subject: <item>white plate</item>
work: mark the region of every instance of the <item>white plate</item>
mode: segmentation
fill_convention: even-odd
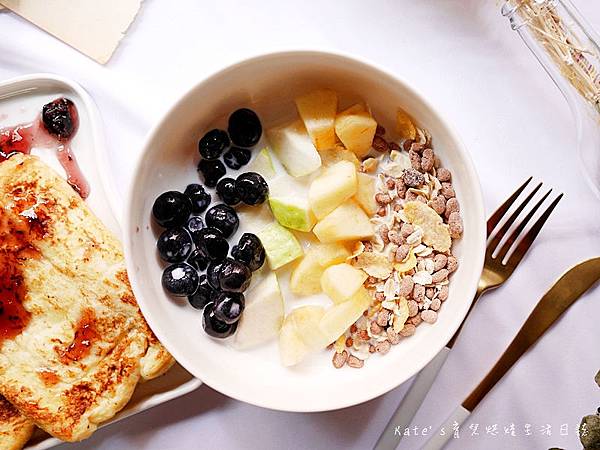
[[[485,244],[485,223],[479,181],[467,151],[454,132],[427,101],[398,78],[371,65],[346,56],[317,52],[285,52],[256,57],[225,69],[199,83],[174,105],[150,134],[132,181],[125,220],[125,249],[129,275],[138,301],[152,329],[183,366],[210,386],[226,395],[260,406],[287,411],[320,411],[345,407],[369,400],[390,390],[408,379],[424,366],[446,344],[465,316],[473,297],[482,269]],[[452,173],[464,220],[465,236],[454,247],[461,266],[452,278],[449,300],[445,302],[436,325],[422,324],[414,336],[404,340],[385,356],[373,355],[359,371],[351,368],[333,369],[330,352],[322,352],[293,368],[282,367],[279,360],[277,341],[251,351],[238,351],[225,342],[212,339],[202,331],[200,312],[164,293],[160,282],[162,267],[156,253],[156,231],[152,225],[151,210],[155,197],[167,190],[182,190],[189,182],[197,182],[198,139],[212,125],[243,105],[257,110],[265,129],[295,115],[294,96],[317,87],[328,87],[338,91],[345,104],[361,98],[368,102],[376,118],[390,131],[394,130],[396,108],[401,105],[414,116],[419,124],[432,132],[435,150]],[[284,292],[287,311],[301,303]]]
[[[66,96],[76,104],[79,113],[80,123],[79,129],[72,142],[72,148],[79,164],[91,187],[91,191],[87,201],[94,213],[117,235],[121,235],[119,224],[115,217],[120,216],[118,198],[110,193],[115,192],[108,174],[105,144],[101,128],[102,123],[96,107],[89,95],[76,83],[54,75],[46,74],[34,74],[0,82],[0,128],[32,121],[40,111],[44,104],[58,97]],[[139,385],[128,405],[116,416],[104,426],[188,393],[198,388],[202,382],[177,365],[165,375],[155,380]],[[39,450],[50,448],[62,442],[51,437],[37,429],[34,436],[25,448]],[[52,153],[33,149],[36,154],[61,173],[64,173]]]

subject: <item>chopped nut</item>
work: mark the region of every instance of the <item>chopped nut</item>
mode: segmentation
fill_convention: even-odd
[[[406,186],[411,187],[417,187],[424,184],[425,180],[424,175],[413,168],[409,169],[405,169],[403,172],[403,180]]]
[[[398,294],[399,296],[403,297],[408,298],[412,292],[414,287],[414,283],[413,279],[409,276],[402,278],[399,289]]]
[[[358,358],[353,355],[352,355],[348,357],[347,362],[348,366],[352,367],[353,368],[362,368],[364,364],[364,361]]]
[[[379,229],[379,233],[382,239],[384,244],[388,244],[389,243],[391,239],[389,237],[389,229],[387,225],[383,224],[384,225],[381,225]]]
[[[381,327],[386,327],[384,326],[388,325],[390,315],[390,311],[386,309],[382,309],[377,315],[376,324]]]
[[[448,218],[452,212],[460,212],[460,208],[458,200],[454,197],[449,199],[448,198],[445,209],[445,217]]]
[[[377,283],[377,279],[375,277],[371,276],[369,276],[365,282],[365,284],[372,285],[376,283]]]
[[[375,196],[375,201],[380,205],[386,205],[390,203],[391,203],[392,199],[391,199],[390,195],[382,193],[377,193]]]
[[[350,337],[348,337],[345,342],[345,346],[348,347],[352,347],[353,343],[353,339]]]
[[[376,351],[379,353],[384,354],[388,353],[391,348],[391,343],[388,341],[386,340],[381,342],[376,345]]]
[[[385,296],[383,292],[379,292],[375,293],[375,299],[380,302],[384,301],[385,300]]]
[[[440,309],[441,305],[441,300],[438,298],[434,298],[436,299],[433,299],[430,305],[430,309],[434,311],[438,311]]]
[[[383,330],[383,328],[376,322],[371,322],[370,327],[371,334],[377,335],[381,333]]]
[[[460,238],[463,232],[463,225],[462,220],[458,212],[454,212],[450,214],[448,220],[448,224],[449,228],[450,236],[455,239]]]
[[[334,367],[336,368],[340,368],[344,366],[348,359],[348,352],[344,350],[342,353],[334,353],[332,361]]]
[[[406,337],[412,336],[416,332],[416,328],[414,324],[407,323],[399,333],[401,336]],[[419,316],[414,316],[417,317]]]
[[[410,150],[409,153],[409,157],[411,164],[412,168],[415,170],[420,170],[421,168],[421,158],[417,152]]]
[[[437,169],[436,174],[437,177],[440,182],[447,182],[451,181],[451,173],[448,169],[441,167]]]
[[[350,333],[354,334],[355,333],[356,333],[358,329],[356,324],[352,324],[350,328]]]
[[[451,183],[447,182],[444,182],[440,184],[442,185],[442,186],[440,190],[441,194],[447,199],[449,199],[453,197],[455,197],[455,192],[453,187]]]
[[[369,353],[375,353],[376,351],[375,346],[371,344],[369,346]]]
[[[425,286],[419,284],[415,284],[414,286],[412,295],[414,300],[418,302],[422,302],[424,300],[425,296]]]
[[[429,204],[435,211],[437,214],[442,215],[446,209],[446,200],[444,196],[442,195],[438,195],[431,200]]]
[[[426,144],[414,142],[409,149],[417,153],[421,153],[424,149]]]
[[[427,287],[425,291],[425,296],[430,299],[432,299],[434,295],[435,291],[435,289],[431,287]]]
[[[386,181],[386,186],[388,190],[392,190],[395,189],[396,185],[395,180],[392,178],[387,178]]]
[[[358,338],[361,340],[368,341],[370,338],[367,331],[365,330],[361,330],[358,334]]]
[[[396,251],[395,256],[395,260],[398,262],[403,262],[406,258],[408,255],[410,250],[410,246],[407,244],[401,244]]]
[[[388,151],[388,144],[386,140],[382,137],[378,135],[375,135],[373,139],[372,146],[375,150],[382,153]]]
[[[446,284],[445,286],[442,286],[439,293],[437,298],[441,300],[439,301],[443,301],[447,300],[449,293],[449,288]]]
[[[413,225],[408,223],[404,223],[401,227],[401,229],[400,231],[403,238],[405,238],[412,234],[414,231],[414,227]]]
[[[401,338],[399,334],[394,331],[392,327],[388,327],[386,330],[386,333],[388,337],[388,339],[392,345],[396,345],[400,342]]]
[[[388,146],[390,151],[398,151],[400,150],[400,146],[397,143],[393,142],[388,142]]]
[[[447,266],[446,265],[448,260],[447,256],[441,253],[439,253],[434,256],[434,271],[437,271],[442,269]]]
[[[377,125],[375,133],[376,136],[383,136],[386,134],[386,130],[382,125],[378,124]]]
[[[447,259],[447,263],[446,267],[449,273],[453,273],[458,267],[458,262],[457,258],[453,256],[449,256]]]
[[[437,317],[438,315],[436,311],[430,310],[423,310],[420,315],[422,320],[427,323],[432,324],[436,322],[437,321]]]
[[[384,208],[383,206],[378,209],[377,214],[378,216],[382,217],[386,216],[387,212],[385,206]]]
[[[408,201],[412,201],[416,200],[418,196],[416,193],[409,191],[407,193],[406,191],[405,200]]]
[[[420,315],[420,313],[409,319],[408,320],[412,325],[417,326],[423,321]]]
[[[442,269],[432,274],[432,283],[436,284],[441,282],[447,279],[450,272],[446,269]]]
[[[421,168],[423,172],[428,172],[432,170],[434,166],[434,153],[432,149],[430,148],[425,148],[423,151],[421,161]]]
[[[403,243],[403,239],[401,235],[398,231],[394,230],[388,232],[388,237],[390,242],[397,245],[401,245]]]
[[[417,302],[413,300],[408,300],[407,305],[408,305],[409,313],[409,317],[413,317],[418,314],[419,311]]]

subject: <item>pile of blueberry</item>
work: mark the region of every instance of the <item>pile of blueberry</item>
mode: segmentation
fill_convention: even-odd
[[[248,205],[261,205],[268,197],[268,185],[260,174],[252,172],[241,173],[237,178],[223,178],[227,170],[219,158],[223,155],[226,165],[236,171],[251,160],[251,148],[258,143],[262,133],[262,126],[256,114],[248,109],[239,109],[230,116],[227,131],[215,129],[208,132],[199,140],[199,151],[202,158],[198,166],[206,187],[215,188],[217,195],[223,203],[208,208],[212,200],[211,194],[201,184],[189,184],[183,193],[176,191],[169,191],[162,194],[155,200],[152,211],[155,221],[165,229],[158,238],[157,245],[159,256],[170,265],[163,271],[162,282],[164,289],[174,296],[186,297],[194,308],[203,309],[203,327],[208,335],[218,338],[224,338],[234,333],[245,306],[244,292],[250,284],[252,273],[263,265],[265,260],[265,250],[258,237],[250,233],[244,233],[237,244],[232,247],[230,258],[228,238],[236,232],[239,226],[239,218],[233,207],[241,203]]]

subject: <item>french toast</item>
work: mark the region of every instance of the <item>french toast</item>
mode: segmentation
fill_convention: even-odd
[[[33,433],[35,426],[32,422],[18,412],[7,400],[0,396],[0,450],[20,450],[27,442]]]
[[[66,441],[76,441],[86,438],[103,422],[114,416],[129,400],[137,383],[163,374],[175,362],[150,330],[140,312],[129,284],[120,243],[103,225],[66,181],[35,156],[16,154],[0,164],[0,393],[22,414],[51,435]]]

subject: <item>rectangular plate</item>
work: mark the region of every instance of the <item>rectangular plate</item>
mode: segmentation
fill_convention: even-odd
[[[121,200],[116,198],[114,186],[107,178],[107,159],[101,120],[96,107],[89,95],[77,84],[58,76],[47,74],[35,74],[0,82],[0,128],[32,121],[40,111],[44,104],[58,97],[64,96],[72,100],[76,105],[79,113],[80,123],[78,132],[72,142],[72,149],[79,164],[91,187],[90,195],[86,201],[94,212],[108,228],[118,235],[122,234],[117,218],[122,214],[118,209]],[[125,408],[104,426],[186,394],[198,388],[202,383],[177,364],[171,370],[161,377],[139,385],[136,389],[131,400]],[[50,448],[63,443],[38,429],[24,449],[31,450],[41,450]],[[40,157],[60,173],[65,174],[52,152],[33,149],[33,153]]]

